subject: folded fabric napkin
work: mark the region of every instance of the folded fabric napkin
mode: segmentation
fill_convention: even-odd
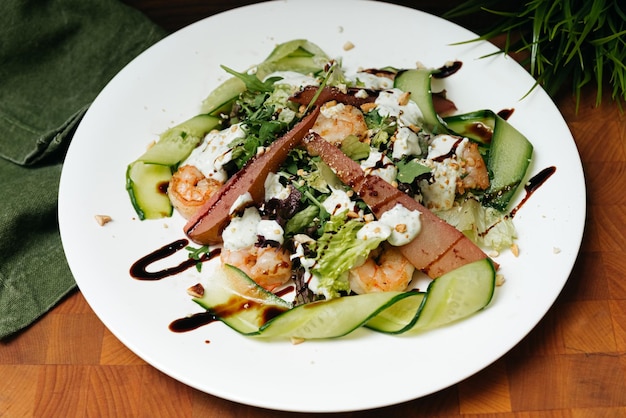
[[[116,73],[142,51],[165,36],[165,32],[139,12],[115,0],[3,0],[0,18],[0,200],[2,204],[0,212],[0,340],[26,327],[55,305],[65,295],[75,287],[61,244],[57,216],[57,196],[63,157],[77,124],[99,92]]]

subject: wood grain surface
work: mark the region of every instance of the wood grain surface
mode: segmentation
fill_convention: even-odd
[[[584,90],[577,112],[574,98],[568,95],[556,100],[579,148],[587,181],[588,218],[581,251],[572,274],[563,292],[538,326],[510,352],[482,371],[451,387],[417,400],[381,409],[330,415],[340,417],[550,417],[569,418],[626,416],[626,207],[626,117],[617,105],[606,100],[595,108],[595,90]],[[0,344],[0,417],[284,417],[317,415],[276,412],[238,404],[197,391],[159,372],[132,353],[106,329],[77,290],[27,330]],[[253,1],[126,0],[169,30],[174,30],[206,16]],[[418,7],[423,10],[437,13],[449,7],[450,1],[428,1]]]

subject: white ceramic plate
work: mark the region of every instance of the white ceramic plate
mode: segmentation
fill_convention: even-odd
[[[540,88],[521,101],[534,81],[515,61],[503,57],[479,58],[496,50],[486,42],[451,47],[451,43],[472,39],[475,35],[451,23],[422,12],[374,1],[286,1],[263,3],[234,10],[202,20],[166,38],[133,61],[112,80],[95,101],[79,127],[68,152],[61,181],[59,207],[61,233],[68,260],[81,292],[102,321],[125,345],[150,364],[179,381],[216,396],[251,405],[281,410],[321,412],[369,409],[414,399],[453,385],[489,365],[512,348],[538,323],[557,297],[569,275],[579,249],[585,219],[585,186],[580,161],[573,139],[555,105]],[[141,154],[147,145],[167,128],[196,114],[203,98],[227,76],[219,67],[220,63],[241,70],[263,60],[277,43],[304,37],[320,45],[331,57],[341,57],[346,68],[391,66],[414,67],[417,61],[436,67],[450,60],[462,60],[463,69],[445,81],[445,89],[461,111],[514,108],[510,122],[531,140],[536,150],[531,173],[556,165],[556,174],[526,203],[514,219],[519,231],[519,258],[506,253],[497,258],[506,279],[489,308],[467,320],[415,337],[393,337],[359,329],[346,338],[293,345],[289,342],[268,342],[242,337],[218,322],[181,335],[167,329],[171,321],[201,310],[186,294],[186,288],[200,280],[195,268],[178,276],[152,283],[131,279],[128,268],[140,257],[183,236],[181,218],[142,222],[137,219],[126,193],[124,176],[127,164]],[[101,228],[93,218],[97,213],[111,216],[114,221]],[[347,42],[355,44],[351,50],[342,49]]]

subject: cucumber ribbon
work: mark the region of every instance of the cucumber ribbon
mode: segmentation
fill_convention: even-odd
[[[495,286],[495,269],[490,259],[486,258],[466,265],[441,276],[430,283],[426,291],[386,292],[340,297],[292,307],[290,303],[259,286],[243,272],[235,267],[226,265],[216,271],[205,286],[204,296],[192,299],[213,314],[222,322],[242,335],[269,338],[320,339],[341,337],[363,326],[382,333],[397,334],[422,331],[438,327],[467,317],[486,307],[492,299]]]

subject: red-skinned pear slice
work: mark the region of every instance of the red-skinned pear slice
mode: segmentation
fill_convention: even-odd
[[[227,181],[225,185],[206,202],[188,221],[184,228],[185,232],[191,240],[199,244],[214,245],[222,242],[221,233],[228,223],[230,216],[230,209],[238,198],[246,193],[250,193],[252,199],[256,202],[262,201],[264,197],[264,183],[267,176],[270,172],[275,172],[285,160],[290,150],[300,143],[302,139],[309,131],[313,125],[319,113],[319,107],[316,107],[310,114],[305,117],[288,132],[280,138],[273,142],[264,152],[250,160],[246,165]]]
[[[409,244],[399,247],[404,256],[418,269],[422,271],[432,278],[438,277],[461,266],[488,257],[483,251],[457,229],[439,218],[413,198],[397,189],[378,176],[372,175],[366,175],[358,163],[346,156],[341,150],[314,133],[309,133],[303,141],[309,153],[320,156],[325,163],[333,169],[341,181],[353,189],[372,210],[376,217],[380,218],[382,214],[399,203],[410,210],[418,210],[421,214],[421,232]]]

